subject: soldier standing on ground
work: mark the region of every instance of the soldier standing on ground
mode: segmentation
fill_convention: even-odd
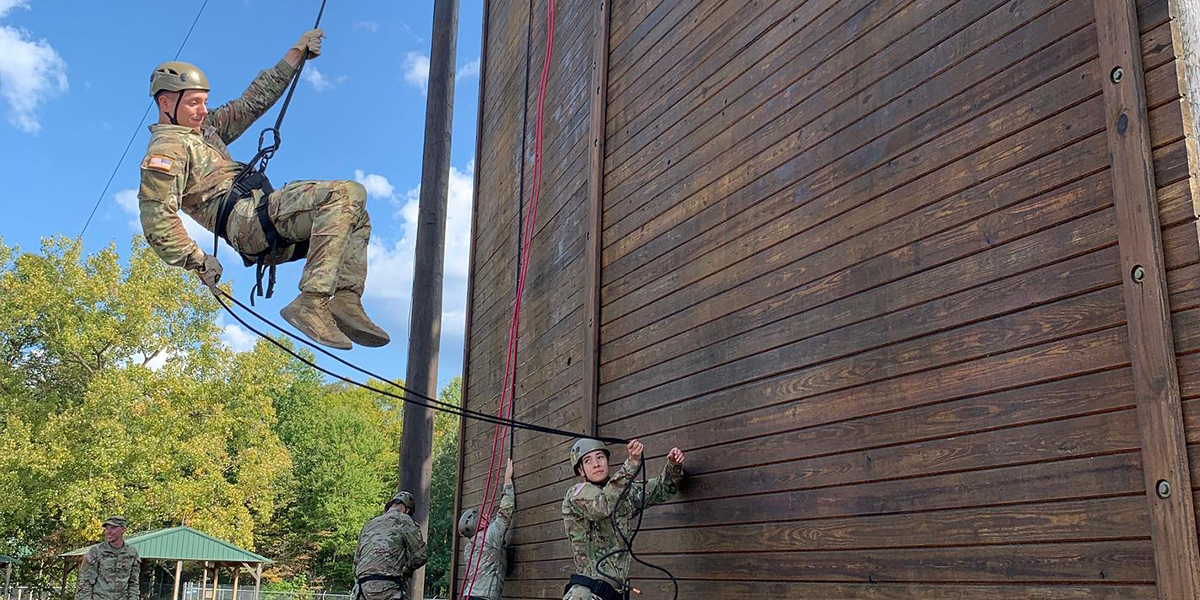
[[[678,448],[671,448],[660,476],[642,484],[632,480],[641,462],[644,448],[637,439],[627,443],[628,457],[615,474],[609,477],[609,451],[602,442],[592,439],[580,439],[572,446],[570,460],[575,471],[583,480],[570,488],[562,504],[563,521],[575,558],[575,571],[566,587],[564,600],[622,600],[626,595],[631,558],[618,532],[614,530],[610,516],[614,510],[617,524],[627,537],[631,534],[630,521],[637,517],[637,507],[647,507],[664,502],[677,493],[683,476],[684,453]],[[625,487],[631,488],[618,507],[618,502]]]
[[[370,233],[365,187],[356,181],[294,181],[271,193],[255,176],[236,186],[232,184],[244,165],[233,161],[226,148],[282,97],[303,56],[314,59],[321,52],[322,29],[307,31],[275,66],[260,73],[241,96],[210,112],[206,106],[210,85],[203,71],[186,62],[172,61],[159,65],[152,74],[150,90],[158,109],[158,122],[150,127],[151,137],[141,168],[139,196],[140,218],[147,242],[167,264],[198,272],[202,281],[213,288],[219,280],[223,269],[215,256],[207,255],[187,233],[177,212],[181,209],[208,230],[226,239],[248,264],[258,263],[261,269],[292,260],[307,259],[299,285],[302,294],[280,311],[285,320],[316,342],[338,349],[350,349],[353,342],[367,346],[382,346],[390,341],[388,334],[369,319],[361,305],[367,271],[367,249]]]
[[[481,540],[483,547],[481,552],[476,552],[474,536],[480,524],[480,508],[474,508],[464,512],[458,524],[459,534],[466,539],[462,554],[463,563],[470,566],[470,570],[467,574],[468,579],[477,572],[473,583],[469,586],[471,595],[468,600],[499,600],[502,593],[507,566],[506,548],[515,506],[515,494],[513,482],[513,463],[509,458],[505,472],[503,493],[493,518],[483,522],[486,528]]]
[[[410,516],[415,506],[415,499],[408,491],[401,491],[387,503],[383,514],[366,523],[361,530],[354,560],[354,574],[356,581],[354,599],[362,598],[366,600],[404,600],[407,595],[409,581],[414,571],[425,565],[428,558],[428,549],[418,526]]]
[[[138,600],[140,592],[139,587],[141,560],[138,551],[124,541],[127,522],[125,518],[120,516],[113,516],[104,521],[103,526],[105,541],[89,547],[81,563],[75,600]]]

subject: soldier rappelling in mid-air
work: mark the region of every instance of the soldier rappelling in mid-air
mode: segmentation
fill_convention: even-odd
[[[365,209],[366,189],[356,181],[294,181],[273,192],[264,177],[234,181],[245,166],[232,160],[226,146],[240,136],[282,96],[303,58],[314,58],[321,53],[322,30],[307,31],[275,66],[260,73],[241,96],[210,112],[206,106],[211,85],[202,70],[180,60],[163,63],[153,70],[149,89],[158,109],[158,122],[150,127],[151,137],[142,165],[139,194],[140,218],[148,243],[166,263],[197,272],[204,283],[214,288],[223,270],[216,257],[205,253],[187,233],[178,214],[180,209],[229,243],[250,264],[269,266],[302,258],[306,260],[299,286],[301,294],[281,311],[283,318],[314,341],[333,348],[348,349],[355,343],[366,346],[382,346],[390,341],[388,334],[369,319],[361,303],[367,271],[367,248],[371,226]]]

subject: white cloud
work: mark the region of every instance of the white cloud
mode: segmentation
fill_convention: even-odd
[[[404,61],[403,74],[405,81],[421,90],[424,95],[427,91],[430,64],[428,56],[415,52],[409,52]]]
[[[464,171],[452,168],[450,172],[448,200],[446,243],[446,271],[448,275],[464,282],[462,294],[465,295],[465,282],[469,272],[469,253],[470,249],[473,183],[473,159]]]
[[[138,217],[140,212],[139,205],[139,201],[137,197],[137,190],[133,189],[127,189],[116,192],[114,196],[114,200],[122,210],[128,214],[134,216],[132,220],[128,222],[129,227],[137,232],[141,232],[142,230]]]
[[[0,17],[4,16],[14,8],[20,7],[28,9],[29,0],[0,0]]]
[[[371,33],[375,33],[379,30],[380,24],[376,22],[372,21],[355,21],[352,26],[354,30],[365,29],[371,32]]]
[[[473,60],[459,67],[459,68],[456,74],[456,79],[459,80],[469,77],[477,77],[480,73],[480,59],[477,58]]]
[[[239,324],[224,323],[223,314],[218,321],[218,326],[222,327],[222,332],[220,335],[220,341],[235,352],[243,352],[252,350],[257,340],[257,335],[245,329]]]
[[[442,327],[445,334],[461,337],[465,326],[466,287],[469,268],[470,237],[473,185],[473,160],[464,170],[451,167],[449,178],[444,266]],[[390,314],[407,315],[410,309],[420,190],[419,186],[406,191],[396,217],[401,221],[399,241],[389,243],[378,237],[372,237],[368,249],[368,280],[366,286],[366,299],[385,303]]]
[[[394,186],[390,183],[386,177],[376,174],[365,174],[363,170],[359,169],[355,169],[355,180],[365,187],[369,197],[373,197],[385,199],[394,199]]]
[[[313,86],[316,91],[322,92],[337,86],[344,82],[347,78],[346,74],[335,77],[330,77],[326,75],[317,68],[312,66],[307,66],[302,74],[302,78]]]
[[[0,89],[0,94],[8,105],[8,118],[13,125],[27,133],[36,134],[42,129],[36,111],[41,104],[67,91],[69,86],[66,71],[67,65],[58,53],[44,40],[35,40],[28,31],[8,26],[0,26],[0,80],[5,84]],[[0,0],[0,18],[16,7],[28,8],[28,0]]]
[[[407,306],[410,299],[413,274],[413,263],[415,235],[407,235],[408,223],[403,225],[406,235],[390,246],[378,237],[372,235],[368,248],[368,277],[365,288],[365,297],[385,300],[398,301]]]

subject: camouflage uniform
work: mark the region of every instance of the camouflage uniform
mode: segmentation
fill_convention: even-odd
[[[211,232],[215,229],[219,207],[242,166],[232,160],[225,144],[232,143],[276,102],[285,91],[296,69],[282,59],[275,67],[261,72],[242,96],[208,113],[199,132],[185,126],[158,124],[150,126],[151,138],[141,169],[141,182],[138,196],[143,232],[149,244],[166,263],[192,270],[197,269],[205,256],[199,245],[188,236],[177,213],[181,209]],[[311,240],[299,288],[303,291],[331,295],[337,290],[348,289],[361,296],[366,276],[366,253],[371,225],[365,211],[366,191],[361,184],[351,181],[301,181],[289,183],[268,198],[268,216],[282,237],[295,242]],[[229,217],[226,232],[233,247],[244,255],[257,255],[269,247],[255,211],[262,194],[256,191],[253,196],[239,200]],[[286,261],[294,249],[290,244],[266,259],[271,265]]]
[[[483,536],[483,549],[481,554],[474,556],[475,536],[468,538],[462,552],[463,565],[471,564],[471,572],[477,573],[475,581],[470,587],[470,598],[480,598],[486,600],[499,600],[502,590],[507,569],[506,547],[515,505],[515,492],[512,484],[506,484],[496,513]],[[468,579],[472,573],[466,573]]]
[[[115,548],[106,542],[101,542],[90,547],[81,563],[75,600],[138,600],[141,559],[136,549],[128,543],[124,543],[120,548]]]
[[[677,493],[683,476],[683,466],[666,462],[659,478],[650,479],[646,484],[631,481],[638,467],[638,460],[629,457],[603,487],[587,481],[580,482],[570,488],[562,504],[563,522],[572,547],[575,561],[575,573],[597,580],[607,582],[619,591],[628,577],[631,559],[620,536],[613,529],[609,516],[626,486],[632,487],[615,515],[618,525],[627,537],[631,532],[630,521],[636,517],[635,505],[650,506],[664,502]],[[575,584],[565,593],[564,600],[600,600],[589,589]],[[603,557],[603,564],[598,564]]]
[[[398,510],[389,510],[365,524],[360,534],[354,561],[354,572],[359,592],[366,600],[401,600],[406,597],[409,580],[413,572],[423,566],[428,558],[428,548],[423,540],[418,526],[411,517]],[[382,576],[395,579],[391,581],[377,580],[363,582],[362,579],[369,576]]]

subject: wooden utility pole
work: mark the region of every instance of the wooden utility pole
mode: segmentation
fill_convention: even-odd
[[[410,329],[405,386],[432,398],[437,398],[437,362],[440,345],[444,251],[453,108],[458,7],[458,0],[436,0],[434,4],[432,43],[430,63],[414,272]],[[413,516],[427,540],[432,460],[433,414],[430,409],[406,402],[403,414],[403,431],[400,449],[398,486],[414,495],[417,503]],[[424,569],[414,572],[408,598],[422,600]]]

